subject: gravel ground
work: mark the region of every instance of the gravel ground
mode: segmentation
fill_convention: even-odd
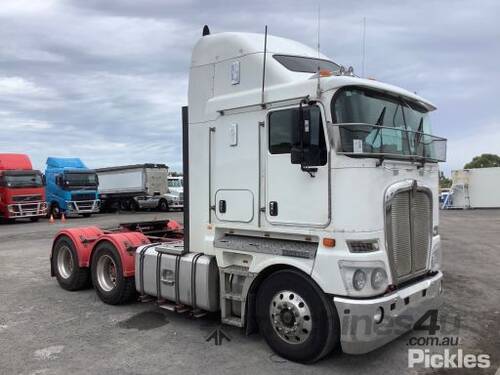
[[[433,372],[425,369],[408,369],[408,355],[409,341],[412,337],[425,337],[424,333],[411,332],[384,347],[363,356],[353,356],[337,353],[316,364],[307,366],[286,361],[272,353],[260,335],[245,336],[242,330],[232,327],[224,328],[232,340],[219,346],[204,339],[218,324],[217,317],[206,317],[195,320],[186,316],[160,310],[150,303],[135,303],[124,306],[111,306],[103,304],[91,289],[78,292],[63,291],[50,275],[49,254],[53,236],[61,227],[95,225],[110,227],[120,222],[166,218],[182,219],[181,213],[139,213],[123,215],[96,215],[90,218],[70,219],[65,223],[50,224],[45,220],[38,223],[22,223],[0,226],[0,374],[7,374],[201,374],[279,374],[364,374],[392,374]],[[494,374],[500,365],[499,331],[500,327],[500,240],[500,210],[442,211],[440,228],[444,249],[444,301],[440,323],[448,326],[448,336],[460,336],[459,348],[466,353],[488,353],[492,360],[492,367],[483,373]],[[422,346],[434,352],[442,352],[443,348]],[[450,370],[454,375],[458,370]]]

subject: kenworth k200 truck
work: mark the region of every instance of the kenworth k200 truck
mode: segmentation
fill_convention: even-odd
[[[0,219],[7,221],[13,221],[20,218],[28,218],[32,221],[36,221],[41,217],[46,215],[45,193],[43,183],[43,177],[40,171],[33,170],[31,162],[28,156],[24,154],[5,154],[0,154]]]
[[[98,178],[96,172],[87,168],[83,162],[77,158],[63,158],[49,157],[47,160],[45,173],[46,179],[46,198],[50,213],[54,218],[64,214],[68,216],[75,215],[91,216],[91,214],[99,211],[98,186]]]
[[[183,109],[184,190],[184,239],[173,222],[127,223],[113,231],[103,231],[96,227],[65,229],[56,236],[52,252],[52,273],[66,289],[83,288],[91,277],[99,298],[114,305],[134,298],[135,289],[144,301],[151,295],[161,307],[198,316],[207,311],[220,312],[221,322],[261,333],[274,351],[289,360],[313,363],[340,346],[345,353],[365,353],[390,342],[439,306],[441,291],[441,246],[438,222],[438,162],[445,160],[446,139],[431,135],[429,113],[436,108],[426,99],[394,86],[356,77],[353,73],[310,48],[293,41],[277,37],[243,33],[224,33],[211,35],[206,27],[202,37],[193,50],[189,80],[188,107]]]

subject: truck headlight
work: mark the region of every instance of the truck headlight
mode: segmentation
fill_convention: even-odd
[[[371,285],[373,289],[378,290],[383,289],[381,288],[387,287],[387,276],[385,270],[381,268],[377,268],[372,271],[371,278]]]
[[[361,297],[362,296],[371,296],[383,293],[386,289],[388,285],[388,278],[384,263],[381,261],[339,261],[339,266],[346,289],[349,295]]]
[[[359,291],[363,289],[365,287],[366,283],[366,274],[362,269],[358,269],[354,272],[353,279],[353,288]]]

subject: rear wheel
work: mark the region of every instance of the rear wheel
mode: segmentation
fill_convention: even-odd
[[[278,354],[288,360],[305,363],[312,363],[329,354],[339,343],[339,322],[337,313],[334,306],[311,280],[305,275],[298,271],[292,270],[283,270],[273,274],[266,279],[259,289],[257,297],[257,318],[260,330],[270,347]]]
[[[129,202],[129,207],[131,211],[135,211],[134,212],[139,210],[139,204],[133,199],[132,198]]]
[[[122,304],[130,301],[134,298],[136,294],[134,277],[124,277],[120,256],[114,246],[108,242],[103,242],[96,247],[95,254],[92,259],[91,271],[93,284],[100,299],[104,302],[111,305]]]
[[[163,199],[162,198],[159,202],[158,207],[160,211],[164,212],[168,212],[169,210],[169,206],[167,200]]]
[[[119,209],[122,210],[126,211],[130,209],[130,204],[129,200],[120,200],[119,203]]]
[[[62,236],[55,242],[52,258],[52,266],[58,282],[60,286],[64,289],[72,291],[79,290],[89,286],[89,281],[90,281],[88,268],[79,267],[77,254],[72,240],[66,236]]]

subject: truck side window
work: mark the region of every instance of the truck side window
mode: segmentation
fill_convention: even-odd
[[[269,152],[272,154],[281,154],[290,153],[292,146],[299,143],[299,135],[297,134],[299,115],[299,108],[293,108],[271,112],[269,116]],[[308,146],[319,147],[326,154],[326,149],[321,112],[318,106],[305,107],[303,111],[309,111],[310,116],[310,145],[306,140],[305,145]],[[326,156],[325,159],[322,165],[326,164]]]

